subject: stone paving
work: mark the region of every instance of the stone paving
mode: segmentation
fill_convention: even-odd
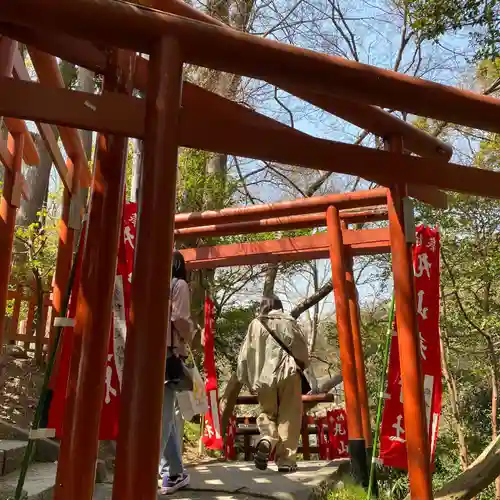
[[[190,487],[168,497],[173,500],[241,500],[258,498],[272,500],[307,500],[315,489],[334,475],[342,461],[312,461],[300,463],[298,472],[288,474],[279,474],[273,464],[266,472],[258,471],[250,462],[216,462],[190,467],[188,471],[191,477]],[[112,485],[97,485],[94,500],[111,500]],[[159,495],[159,499],[167,497]]]

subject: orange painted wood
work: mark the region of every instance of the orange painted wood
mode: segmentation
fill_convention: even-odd
[[[166,34],[178,37],[183,49],[186,62],[264,80],[279,77],[298,85],[307,85],[319,92],[336,95],[356,101],[461,124],[499,133],[498,112],[500,105],[498,100],[386,70],[332,56],[322,54],[236,31],[231,31],[218,27],[126,3],[103,0],[77,0],[61,4],[59,0],[0,0],[1,17],[7,21],[50,30],[57,30],[110,46],[119,46],[130,50],[148,53],[153,41]],[[34,14],[29,18],[25,17],[28,11]]]
[[[246,157],[359,176],[387,186],[393,181],[403,182],[417,185],[413,194],[422,197],[426,202],[436,200],[442,207],[444,195],[434,190],[428,191],[429,186],[483,196],[500,197],[500,173],[436,160],[377,150],[370,148],[316,138],[281,124],[269,127],[247,120],[222,118],[205,113],[200,115],[199,108],[182,107],[180,138],[181,146]],[[45,116],[47,121],[53,121],[71,126],[121,134],[131,137],[142,137],[145,107],[141,99],[111,94],[99,96],[47,87],[43,88],[33,83],[0,78],[0,112],[21,116],[39,121]]]
[[[8,293],[8,287],[11,270],[11,264],[17,208],[12,202],[17,197],[15,193],[16,187],[18,183],[21,170],[23,145],[24,145],[24,136],[18,133],[15,137],[15,152],[11,170],[5,170],[3,190],[0,200],[0,347],[3,342],[6,304]]]
[[[58,128],[61,140],[68,156],[72,159],[73,163],[78,162],[80,181],[82,187],[87,187],[90,185],[91,175],[89,171],[88,162],[81,138],[77,130],[66,127],[60,126]],[[65,87],[56,58],[30,47],[28,51],[39,80],[41,84],[55,87],[61,89],[65,89]]]
[[[172,260],[177,168],[179,140],[179,123],[182,88],[183,54],[176,39],[172,37],[157,39],[151,48],[150,79],[146,96],[145,139],[138,212],[138,230],[135,242],[134,276],[131,287],[131,322],[127,337],[121,399],[120,431],[118,436],[113,500],[153,499],[157,497],[158,460],[160,455],[161,428],[166,356],[167,352],[167,333],[170,322],[170,308],[164,306],[170,302]],[[152,311],[164,311],[153,315]]]
[[[361,331],[359,305],[353,269],[353,260],[350,252],[345,252],[346,270],[346,285],[350,320],[354,351],[355,362],[357,378],[357,384],[363,434],[367,449],[372,446],[372,436],[370,410],[366,377],[365,363]]]
[[[87,500],[92,497],[95,477],[95,462],[98,450],[98,433],[101,409],[104,397],[105,373],[111,322],[111,309],[117,258],[117,252],[123,204],[127,142],[126,138],[101,134],[97,137],[97,148],[86,243],[79,286],[73,347],[64,420],[64,434],[61,445],[54,495],[55,500]],[[130,75],[117,71],[118,51],[113,51],[111,64],[104,80],[104,92],[130,92]]]
[[[328,238],[325,232],[310,236],[304,236],[292,238],[283,238],[279,240],[268,240],[237,244],[222,245],[181,250],[189,269],[203,269],[243,265],[254,265],[264,263],[328,258]],[[353,253],[357,255],[365,253],[386,253],[390,251],[389,244],[389,233],[387,228],[367,230],[345,230],[345,245],[350,246]]]
[[[228,208],[216,211],[182,213],[175,215],[175,228],[180,229],[192,226],[200,226],[208,224],[233,223],[240,223],[246,221],[257,221],[268,218],[307,214],[326,210],[328,206],[334,205],[341,209],[355,208],[386,203],[387,196],[384,188],[352,192],[333,194],[267,204]]]
[[[404,228],[403,198],[406,194],[404,185],[395,184],[388,196],[389,222],[396,311],[397,336],[401,369],[405,431],[411,497],[426,500],[432,500],[432,477],[430,469],[430,456],[423,386],[423,378],[420,355],[420,344],[416,311],[413,266],[411,255],[411,245],[407,243]],[[392,138],[386,147],[399,151],[403,150],[401,138]]]
[[[10,326],[8,338],[6,339],[7,341],[12,340],[17,333],[19,325],[19,320],[22,298],[21,300],[22,288],[18,285],[16,290],[13,294],[12,300],[14,298],[13,313],[10,322]],[[8,299],[11,300],[11,297],[8,296]]]
[[[349,440],[363,440],[363,433],[361,417],[360,401],[358,391],[354,347],[350,319],[346,280],[346,271],[344,251],[344,245],[348,242],[343,239],[344,233],[341,229],[340,220],[337,207],[330,207],[327,212],[327,240],[329,244],[332,273],[332,280],[334,293],[341,364],[345,397]]]
[[[342,100],[333,96],[324,96],[307,91],[306,100],[321,108],[345,119],[382,137],[386,137],[396,132],[403,136],[410,151],[423,156],[449,159],[451,152],[450,146],[386,112],[378,108],[351,101]],[[48,33],[19,26],[1,26],[3,33],[14,32],[14,38],[22,40],[27,44],[36,46],[45,51],[94,71],[102,73],[105,65],[106,55],[89,42],[59,33]],[[219,116],[231,109],[233,113],[237,110],[242,113],[246,108],[185,81],[183,102],[193,99],[201,100],[200,110],[207,108],[218,99],[219,101],[215,111]],[[159,9],[172,12],[180,11],[186,17],[190,17],[229,28],[220,22],[183,2],[166,0],[166,2],[156,2]],[[141,90],[145,90],[147,85],[148,63],[144,58],[137,58],[135,84]],[[283,86],[283,82],[271,82],[279,86]],[[303,96],[295,88],[294,95]],[[304,87],[300,92],[306,92]]]
[[[175,230],[175,234],[176,240],[181,240],[185,238],[196,238],[247,234],[278,231],[287,231],[317,227],[322,227],[326,226],[326,213],[317,213],[317,214],[290,216],[278,218],[261,219],[254,222],[253,221],[228,224],[221,224],[190,227]],[[379,210],[368,210],[357,212],[340,212],[342,220],[350,224],[355,224],[379,221],[387,219],[387,211],[383,208]]]
[[[62,181],[65,187],[70,189],[71,187],[68,171],[63,157],[61,153],[51,126],[46,123],[37,122],[36,125],[47,149],[52,159]],[[31,78],[27,70],[23,59],[18,49],[14,55],[14,74],[19,80],[26,81],[31,81]]]

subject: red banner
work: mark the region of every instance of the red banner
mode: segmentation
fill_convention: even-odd
[[[109,343],[105,379],[105,394],[101,412],[100,435],[100,440],[115,440],[118,435],[119,408],[124,359],[125,343],[127,332],[127,325],[129,321],[130,301],[130,290],[132,274],[136,231],[137,207],[135,203],[126,203],[124,207],[121,236],[119,244],[117,268],[112,308],[113,312]]]
[[[220,416],[216,368],[215,357],[215,325],[214,302],[208,297],[206,297],[205,304],[205,321],[203,341],[204,349],[204,357],[205,385],[209,409],[204,418],[204,434],[202,440],[205,446],[210,449],[219,450],[223,450],[223,440],[221,435]]]
[[[236,441],[237,421],[236,417],[233,414],[230,418],[226,432],[225,445],[225,458],[228,460],[236,460],[237,458],[236,448],[235,445]]]
[[[329,443],[329,460],[337,459],[349,457],[348,446],[348,436],[346,411],[343,409],[335,409],[327,412],[328,433]]]
[[[127,203],[124,207],[123,223],[118,253],[118,260],[113,301],[113,312],[105,376],[105,391],[101,417],[99,440],[115,440],[118,434],[118,424],[120,393],[123,369],[125,343],[130,302],[130,285],[132,273],[134,247],[136,227],[136,203]],[[63,418],[67,397],[67,389],[73,344],[73,328],[68,327],[63,330],[62,343],[58,360],[58,369],[54,376],[54,380],[52,384],[54,390],[49,412],[49,427],[56,429],[56,437],[61,438],[63,434]],[[76,311],[76,299],[80,281],[81,265],[83,251],[79,252],[76,271],[68,314],[68,318],[74,318]]]
[[[431,462],[434,458],[441,410],[442,389],[439,325],[439,301],[440,267],[439,252],[440,244],[438,230],[420,226],[417,229],[417,242],[413,249],[413,260],[415,281],[417,314],[420,342],[420,347],[427,421],[431,452]],[[406,441],[403,408],[403,399],[397,333],[395,332],[392,337],[389,366],[387,391],[382,422],[380,445],[380,459],[384,465],[407,470]]]
[[[319,452],[318,454],[320,460],[328,460],[330,455],[330,444],[328,439],[325,433],[325,428],[327,420],[326,417],[316,417],[317,436]]]
[[[64,411],[67,400],[67,387],[70,369],[71,355],[73,351],[74,336],[73,327],[65,327],[62,331],[60,341],[60,347],[56,358],[56,362],[50,382],[53,393],[50,405],[48,419],[48,428],[55,429],[56,434],[56,438],[60,439],[63,434],[63,429]],[[68,318],[74,319],[76,314],[77,297],[82,267],[86,233],[86,223],[84,223],[80,236],[79,249],[76,257],[75,270],[67,315]]]

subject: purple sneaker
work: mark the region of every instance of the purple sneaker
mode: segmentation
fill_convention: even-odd
[[[185,472],[179,475],[170,477],[169,476],[165,476],[162,481],[162,485],[160,493],[162,495],[169,495],[189,485],[190,480],[190,476]]]

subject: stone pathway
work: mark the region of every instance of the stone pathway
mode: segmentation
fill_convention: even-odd
[[[315,489],[334,475],[339,467],[344,461],[313,461],[309,462],[300,462],[299,471],[286,475],[278,473],[274,465],[270,465],[269,469],[263,472],[256,470],[252,463],[244,462],[218,462],[195,466],[188,469],[191,479],[190,487],[168,497],[158,495],[159,499],[169,498],[173,500],[241,500],[258,498],[272,500],[307,500]],[[112,485],[96,485],[94,500],[111,500]]]

